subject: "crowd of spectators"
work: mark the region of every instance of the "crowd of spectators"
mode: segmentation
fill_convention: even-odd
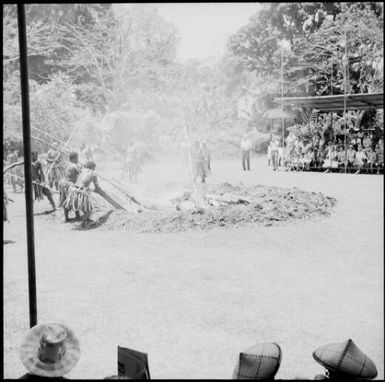
[[[375,137],[372,131],[365,131],[361,130],[357,131],[350,129],[346,135],[346,147],[345,145],[345,135],[337,135],[332,139],[327,142],[321,136],[314,136],[312,139],[300,138],[294,134],[290,134],[286,140],[286,145],[284,155],[284,164],[288,171],[311,171],[336,172],[345,172],[346,166],[346,172],[358,174],[359,173],[375,174],[383,173],[384,165],[384,148],[383,137]]]

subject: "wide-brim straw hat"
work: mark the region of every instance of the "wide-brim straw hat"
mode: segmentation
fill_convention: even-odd
[[[343,342],[329,344],[322,346],[313,352],[313,358],[319,363],[331,372],[352,378],[369,379],[375,378],[377,375],[377,370],[375,365],[371,359],[359,349],[353,341],[350,339]]]
[[[239,359],[234,370],[232,379],[249,379],[260,380],[273,379],[280,366],[282,355],[282,351],[278,344],[274,343],[260,343],[250,347],[239,354]]]
[[[29,372],[33,375],[45,377],[60,377],[71,371],[77,363],[80,357],[80,349],[79,342],[74,333],[69,327],[63,324],[52,323],[50,324],[40,324],[31,328],[24,338],[19,351],[21,361]],[[56,347],[61,356],[55,356],[55,360],[48,360],[48,350]],[[49,339],[57,335],[58,341],[55,343]],[[47,332],[49,337],[47,339]]]

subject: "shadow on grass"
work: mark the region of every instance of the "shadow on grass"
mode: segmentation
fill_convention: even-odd
[[[73,229],[76,230],[88,230],[95,229],[99,227],[106,222],[113,211],[112,209],[105,214],[99,217],[98,220],[94,221],[92,221],[84,226],[81,224],[75,228]]]

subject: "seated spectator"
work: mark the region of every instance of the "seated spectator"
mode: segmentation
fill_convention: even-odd
[[[301,148],[297,147],[294,147],[291,153],[291,165],[290,170],[295,171],[299,171],[300,162],[301,156]]]
[[[287,145],[284,150],[284,161],[283,165],[285,166],[286,170],[287,172],[291,166],[292,156],[293,146],[291,145]]]
[[[355,174],[359,174],[361,171],[361,170],[367,161],[367,157],[361,145],[359,145],[357,153],[356,153],[354,165],[357,167],[357,170]]]
[[[384,153],[383,144],[381,144],[381,140],[382,141],[381,139],[378,144],[376,146],[375,150],[377,163],[376,164],[377,170],[377,174],[379,174],[380,169],[383,169],[384,165]]]
[[[367,133],[364,133],[364,137],[362,143],[364,152],[368,153],[368,149],[372,147],[372,140]]]
[[[298,159],[298,164],[297,169],[298,171],[302,171],[304,167],[304,154],[302,150],[301,151],[299,154]]]
[[[250,347],[243,352],[240,353],[234,370],[232,379],[243,379],[266,380],[274,380],[274,377],[279,369],[282,357],[282,351],[278,344],[274,343],[260,343]]]
[[[334,168],[338,168],[337,153],[335,146],[330,142],[327,148],[327,154],[326,159],[325,159],[323,164],[323,168],[326,168],[326,171],[323,172],[326,173],[330,172],[330,169]]]
[[[316,165],[317,168],[323,168],[323,165],[327,155],[327,153],[326,149],[322,146],[320,146],[317,152]]]
[[[362,129],[358,129],[360,130],[356,133],[356,135],[359,141],[358,143],[362,145],[364,136],[364,133]]]
[[[343,140],[341,139],[337,139],[337,150],[338,152],[338,147],[342,147],[343,145]]]
[[[311,168],[314,164],[314,158],[315,156],[314,151],[312,147],[310,147],[304,157],[304,169],[306,170],[310,170],[310,166]]]
[[[353,341],[350,338],[349,340],[339,343],[328,344],[320,347],[313,352],[313,357],[317,363],[318,363],[327,369],[326,375],[319,375],[315,376],[314,380],[322,380],[327,379],[335,381],[344,381],[367,380],[374,379],[377,375],[377,370],[375,365],[371,359],[359,349]]]
[[[356,152],[353,147],[353,144],[350,144],[348,149],[347,152],[347,164],[348,168],[352,168],[354,164],[355,160]]]
[[[62,324],[53,323],[51,324],[40,324],[31,328],[26,335],[23,341],[19,352],[21,361],[29,372],[20,379],[35,379],[43,377],[48,378],[61,378],[75,367],[80,357],[80,351],[79,342],[72,330],[68,327]]]
[[[347,135],[347,139],[349,142],[350,143],[355,136],[355,133],[353,128],[349,128]]]
[[[351,138],[350,143],[351,144],[352,144],[354,149],[357,150],[358,150],[358,146],[361,145],[361,139],[359,139],[359,138],[355,133],[354,136]]]
[[[346,158],[347,158],[345,150],[344,151],[343,147],[339,146],[337,150],[337,154],[338,166],[340,168],[340,172],[344,172],[343,171],[345,167]]]
[[[367,163],[368,173],[369,171],[372,175],[374,169],[377,165],[377,155],[375,151],[370,147],[369,146],[367,153],[366,151],[367,159]]]

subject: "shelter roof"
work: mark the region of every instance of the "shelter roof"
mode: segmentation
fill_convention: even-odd
[[[274,99],[274,102],[278,103],[282,103],[285,105],[293,105],[311,108],[314,109],[325,112],[335,112],[344,110],[344,95],[330,95],[328,96],[300,97],[284,97],[283,99],[278,97]],[[383,109],[383,100],[384,98],[383,93],[364,93],[360,94],[350,94],[346,95],[346,110],[358,110],[379,109]]]

